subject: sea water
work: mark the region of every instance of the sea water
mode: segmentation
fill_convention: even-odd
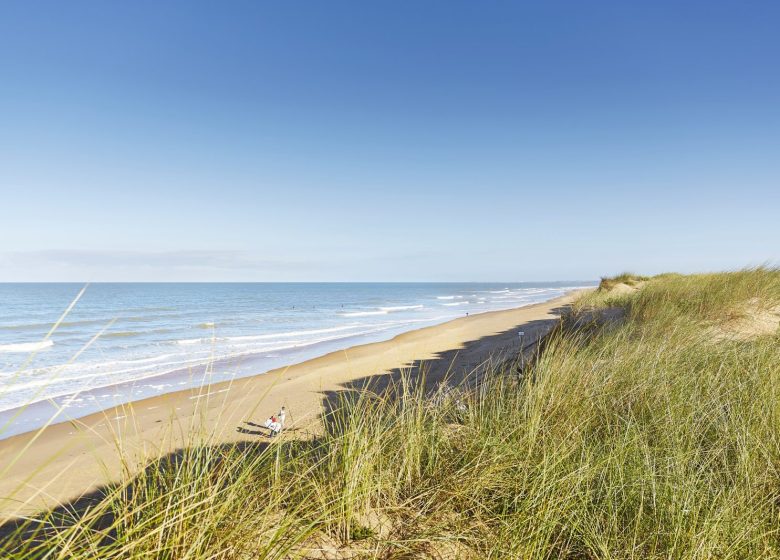
[[[0,438],[37,428],[47,422],[56,408],[63,409],[56,421],[75,418],[120,404],[163,393],[259,373],[361,343],[386,340],[402,332],[473,314],[533,304],[557,297],[574,288],[594,284],[590,282],[551,282],[543,283],[108,283],[85,286],[78,284],[0,284]]]

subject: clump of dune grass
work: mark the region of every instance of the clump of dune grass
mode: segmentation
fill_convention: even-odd
[[[405,376],[385,390],[364,389],[343,394],[330,403],[321,435],[307,440],[279,439],[270,444],[216,445],[201,433],[178,455],[160,458],[80,510],[49,513],[23,524],[0,545],[0,558],[496,558],[646,559],[651,558],[780,558],[780,337],[776,333],[745,340],[712,342],[707,326],[745,301],[758,299],[771,306],[780,303],[780,270],[761,268],[730,273],[688,276],[668,275],[646,280],[640,289],[614,300],[589,298],[590,311],[620,304],[624,320],[608,329],[570,327],[567,321],[544,343],[542,350],[521,374],[513,363],[493,363],[475,372],[471,381],[440,398],[431,395],[422,379]]]
[[[639,275],[629,272],[625,272],[612,277],[602,277],[599,284],[598,289],[603,291],[612,289],[614,287],[619,284],[625,284],[629,286],[633,286],[649,279],[648,277]]]

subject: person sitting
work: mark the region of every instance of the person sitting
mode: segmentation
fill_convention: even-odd
[[[280,430],[280,428],[277,417],[273,415],[265,421],[264,426],[270,430],[270,437],[274,437]]]
[[[286,412],[285,407],[282,407],[280,411],[277,415],[273,415],[265,422],[264,426],[270,430],[270,437],[274,437],[278,435],[282,431],[284,424],[286,416]]]

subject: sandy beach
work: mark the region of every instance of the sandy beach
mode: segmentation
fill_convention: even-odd
[[[287,433],[303,437],[317,429],[317,420],[326,399],[338,392],[374,379],[387,379],[401,368],[415,367],[424,361],[429,382],[433,384],[450,374],[456,379],[490,357],[509,357],[517,354],[519,347],[517,332],[522,325],[526,344],[536,341],[553,327],[562,308],[577,296],[573,292],[563,297],[530,306],[463,317],[446,323],[404,333],[387,341],[360,345],[260,375],[146,399],[87,416],[79,420],[50,426],[46,430],[18,435],[0,442],[0,518],[7,519],[64,504],[118,479],[123,464],[138,469],[148,457],[173,451],[190,441],[194,432],[203,434],[213,444],[266,438],[265,432],[255,426],[284,405],[288,410]]]

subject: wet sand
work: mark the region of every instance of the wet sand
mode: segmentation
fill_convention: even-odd
[[[425,364],[428,381],[433,384],[448,376],[457,379],[487,359],[515,356],[519,349],[518,330],[524,330],[526,344],[532,343],[553,327],[562,308],[576,298],[577,292],[543,303],[514,309],[478,314],[401,334],[390,340],[356,346],[297,364],[250,377],[149,398],[96,413],[74,421],[53,425],[41,431],[25,433],[0,441],[0,520],[7,519],[62,505],[102,486],[118,480],[123,466],[134,472],[151,457],[174,451],[202,437],[209,445],[266,438],[266,431],[255,426],[283,406],[288,409],[286,432],[304,437],[310,432],[316,432],[323,403],[338,392],[370,380],[382,383],[401,369]]]

